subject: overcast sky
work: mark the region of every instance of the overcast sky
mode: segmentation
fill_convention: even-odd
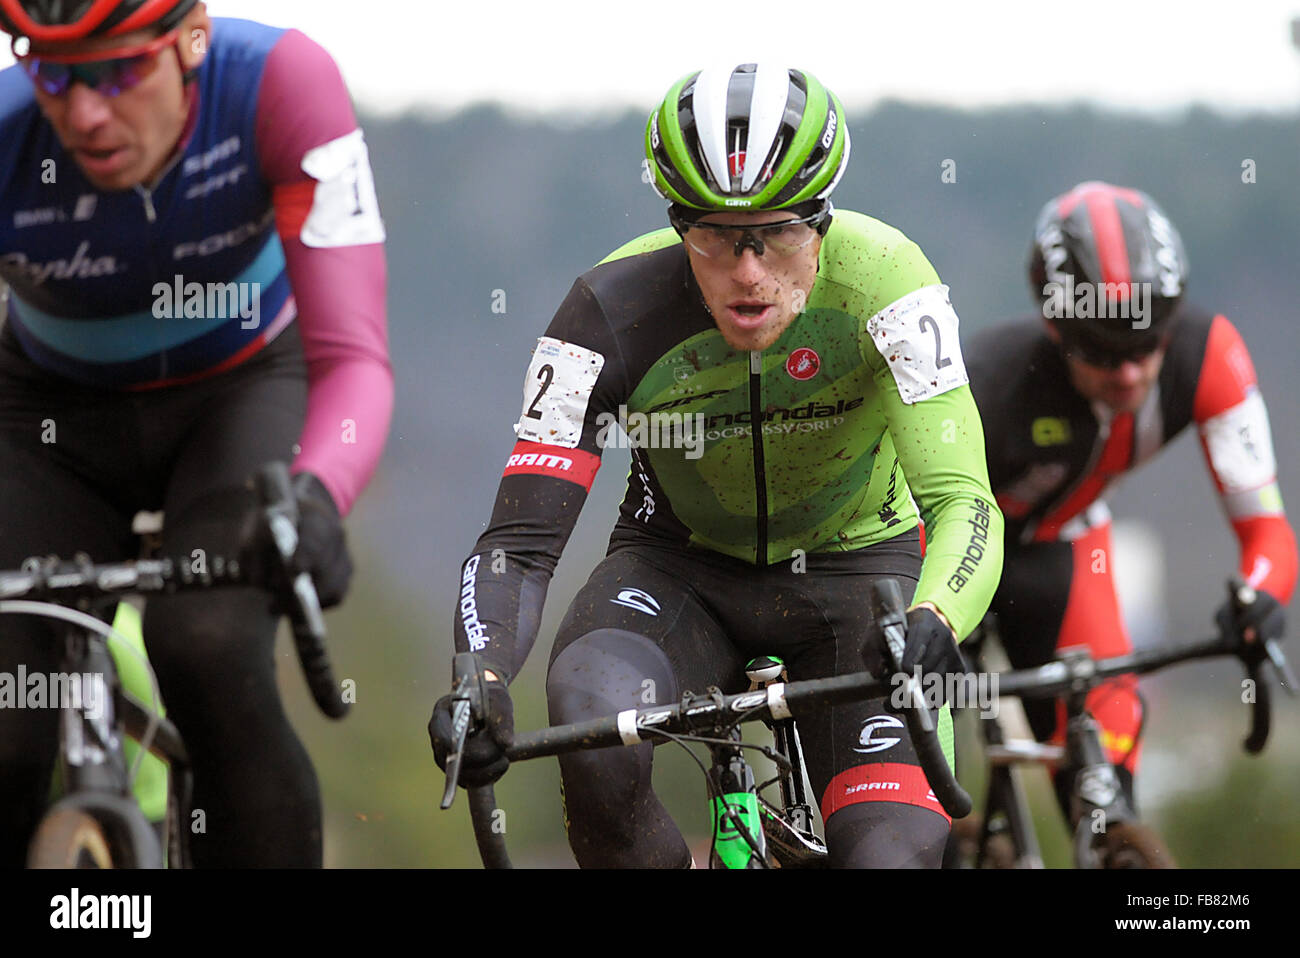
[[[1290,22],[1300,14],[1300,0],[1092,0],[1079,3],[918,1],[914,3],[765,0],[658,0],[640,3],[604,0],[517,3],[410,0],[208,0],[209,12],[300,28],[325,46],[338,60],[356,100],[366,109],[388,112],[415,108],[443,114],[472,103],[500,100],[524,111],[582,115],[629,106],[648,111],[678,76],[708,63],[774,58],[811,70],[854,108],[888,97],[963,106],[1084,99],[1139,110],[1161,110],[1196,101],[1227,109],[1294,109],[1300,105],[1300,52],[1292,45]]]

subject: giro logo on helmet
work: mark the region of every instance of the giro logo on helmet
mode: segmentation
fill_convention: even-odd
[[[1062,284],[1071,277],[1062,268],[1068,260],[1068,254],[1064,245],[1064,240],[1059,224],[1050,221],[1039,230],[1036,241],[1042,257],[1045,274],[1051,284]]]
[[[1156,209],[1152,208],[1148,210],[1148,223],[1156,246],[1155,257],[1160,285],[1160,295],[1167,297],[1176,297],[1182,294],[1182,265],[1179,254],[1176,234],[1169,220]]]
[[[823,149],[829,150],[834,140],[837,124],[837,117],[835,111],[831,110],[828,114],[827,125],[826,130],[821,139],[821,145]]]

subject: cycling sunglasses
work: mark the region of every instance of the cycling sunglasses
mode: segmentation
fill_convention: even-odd
[[[38,88],[50,96],[61,96],[67,93],[74,82],[80,82],[106,97],[115,97],[137,85],[155,70],[160,52],[175,43],[179,30],[173,30],[143,45],[116,50],[73,54],[28,54],[20,56],[14,51],[16,60]]]
[[[1141,362],[1168,345],[1169,337],[1165,335],[1144,340],[1139,346],[1121,351],[1108,349],[1101,345],[1081,338],[1066,338],[1063,343],[1065,351],[1090,366],[1110,370],[1117,369],[1127,362]]]
[[[669,222],[687,244],[702,256],[710,258],[722,256],[730,251],[739,257],[747,245],[761,258],[768,247],[778,256],[784,257],[793,255],[811,243],[814,237],[824,232],[823,224],[827,222],[831,210],[820,210],[806,217],[767,224],[744,226],[717,224],[686,219],[669,209]]]

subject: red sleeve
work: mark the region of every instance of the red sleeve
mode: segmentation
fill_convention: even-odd
[[[259,162],[272,191],[272,200],[298,314],[309,378],[308,411],[294,470],[314,472],[327,488],[345,514],[377,467],[391,420],[393,389],[386,330],[386,263],[381,222],[364,144],[343,79],[329,54],[299,31],[287,30],[267,57],[259,95],[256,126]],[[340,210],[340,197],[350,198],[355,191],[360,229],[347,230],[348,209]]]
[[[1285,604],[1295,588],[1299,566],[1295,536],[1286,518],[1278,486],[1270,426],[1251,357],[1238,332],[1226,318],[1219,314],[1212,322],[1194,402],[1194,413],[1206,462],[1240,546],[1240,573],[1253,587],[1264,589]]]

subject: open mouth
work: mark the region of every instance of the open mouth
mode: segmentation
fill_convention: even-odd
[[[74,152],[83,167],[95,173],[104,173],[111,172],[118,166],[125,162],[126,149],[122,147],[101,148],[79,147]]]
[[[728,309],[733,323],[744,328],[751,328],[761,325],[767,318],[772,308],[770,304],[750,301],[742,301],[729,304]]]

